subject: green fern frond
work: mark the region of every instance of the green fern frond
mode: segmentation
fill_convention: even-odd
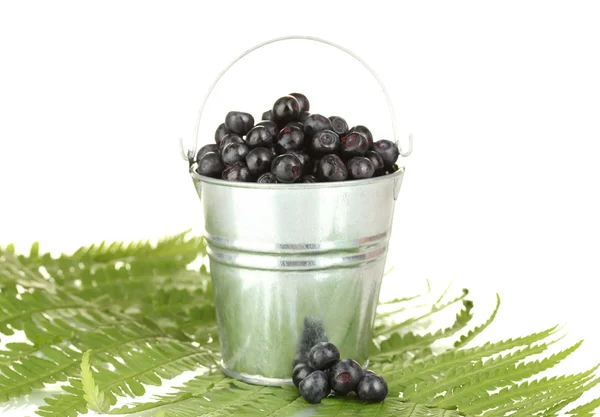
[[[590,417],[595,415],[594,411],[600,407],[600,397],[593,400],[574,409],[567,412],[566,414],[579,417]]]
[[[81,378],[83,390],[83,398],[87,403],[88,409],[101,413],[107,413],[110,409],[110,404],[105,397],[104,392],[101,391],[96,384],[93,376],[90,364],[90,349],[83,354],[81,362]]]

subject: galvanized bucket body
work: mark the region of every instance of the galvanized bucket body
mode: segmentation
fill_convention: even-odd
[[[334,183],[288,184],[232,183],[191,174],[203,204],[206,233],[222,352],[222,365],[225,373],[248,382],[266,385],[277,385],[290,382],[292,367],[306,318],[322,325],[329,341],[337,345],[344,357],[350,357],[362,363],[367,361],[375,312],[384,269],[395,204],[404,173],[403,169],[392,174],[367,180]]]

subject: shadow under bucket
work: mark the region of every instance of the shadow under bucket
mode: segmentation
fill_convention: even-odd
[[[202,202],[221,347],[223,371],[228,375],[249,383],[265,385],[280,385],[291,382],[292,364],[304,332],[324,332],[329,341],[337,345],[344,358],[351,357],[363,365],[367,362],[376,307],[383,275],[395,204],[404,174],[402,168],[392,174],[366,180],[305,184],[266,184],[231,182],[200,176],[191,170],[193,180]]]

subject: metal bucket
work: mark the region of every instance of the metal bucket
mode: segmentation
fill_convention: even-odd
[[[291,384],[292,362],[305,334],[315,329],[337,346],[344,357],[350,357],[363,364],[367,364],[373,324],[385,264],[395,205],[404,174],[404,168],[385,176],[364,180],[329,183],[289,184],[266,184],[231,182],[200,176],[191,167],[190,172],[202,202],[222,355],[223,373],[250,383],[265,385]],[[320,39],[301,37],[310,40],[325,43],[347,52],[373,72],[364,62],[346,49]],[[273,39],[253,48],[242,56],[269,43],[298,37]],[[392,114],[391,101],[380,82]],[[400,155],[408,156],[413,145],[409,141],[409,150]],[[250,202],[253,210],[244,209]]]

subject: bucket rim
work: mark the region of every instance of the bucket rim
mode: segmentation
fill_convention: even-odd
[[[353,187],[373,184],[387,181],[391,181],[400,177],[404,174],[405,167],[400,167],[393,173],[377,177],[365,179],[330,182],[304,183],[278,183],[274,184],[270,183],[242,182],[229,181],[218,178],[214,178],[198,174],[195,170],[197,164],[195,163],[188,169],[191,176],[195,183],[201,182],[219,186],[234,188],[265,189],[323,189],[345,187]]]

